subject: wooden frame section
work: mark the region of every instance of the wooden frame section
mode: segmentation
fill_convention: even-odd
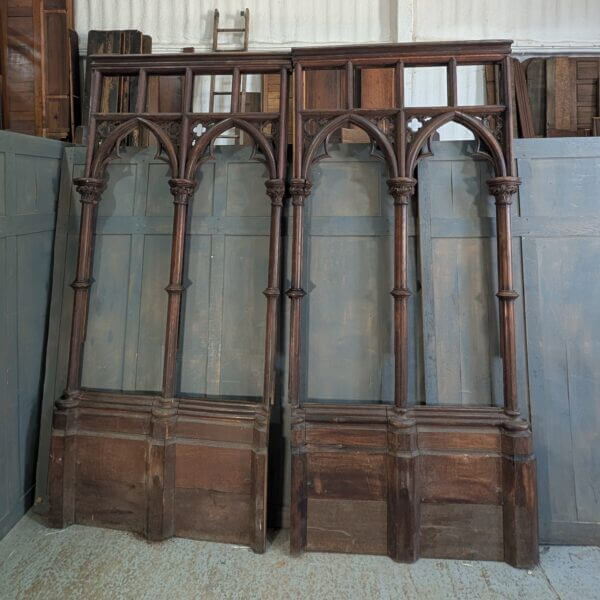
[[[512,107],[510,41],[425,43],[293,49],[292,53],[295,87],[294,164],[290,191],[293,207],[292,269],[290,290],[289,395],[292,411],[291,553],[309,550],[386,554],[398,561],[412,562],[420,556],[503,560],[517,567],[530,567],[538,562],[536,475],[529,423],[520,416],[517,402],[514,301],[519,295],[513,290],[510,205],[521,181],[516,175],[512,149],[514,112]],[[417,184],[414,174],[418,160],[431,151],[429,142],[439,127],[454,120],[472,131],[478,143],[476,154],[492,161],[496,175],[487,182],[496,204],[501,354],[503,360],[504,408],[410,405],[407,391],[408,345],[407,208]],[[387,165],[389,192],[394,202],[394,307],[395,405],[347,405],[306,402],[300,397],[302,332],[304,205],[311,189],[310,176],[312,163],[327,156],[327,141],[336,130],[351,125],[363,130]],[[503,105],[457,106],[457,65],[491,65],[500,66]],[[405,67],[446,66],[448,106],[430,107],[406,107],[404,100]],[[304,109],[304,74],[312,69],[342,69],[347,79],[345,109]],[[354,72],[361,67],[392,67],[394,71],[394,105],[379,109],[355,109]],[[415,134],[406,125],[415,118],[422,126]]]
[[[281,222],[287,147],[287,94],[290,65],[289,53],[222,53],[197,55],[108,55],[91,57],[91,99],[87,156],[84,176],[75,180],[82,204],[74,296],[67,387],[54,409],[49,476],[50,522],[58,527],[79,523],[130,529],[155,540],[178,536],[248,544],[258,553],[265,549],[268,436],[271,407],[275,390],[274,381],[279,299]],[[235,126],[252,139],[269,175],[265,190],[271,202],[271,216],[268,279],[264,382],[262,402],[232,398],[179,397],[176,388],[176,368],[183,286],[184,248],[188,204],[196,186],[195,173],[200,164],[213,158],[212,147],[216,137]],[[81,384],[81,369],[90,294],[96,211],[104,188],[107,163],[118,153],[119,145],[138,129],[146,129],[155,139],[170,168],[174,212],[168,297],[161,394],[115,392],[85,389]],[[278,113],[242,113],[239,106],[240,79],[243,73],[279,74],[282,94]],[[231,113],[193,113],[192,106],[194,75],[231,74],[233,84]],[[180,75],[183,81],[183,104],[179,113],[154,113],[145,111],[149,76]],[[135,113],[99,113],[104,76],[138,77]]]

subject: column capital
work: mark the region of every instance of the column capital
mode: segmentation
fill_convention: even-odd
[[[283,201],[282,201],[285,190],[285,182],[281,179],[269,179],[265,181],[266,191],[267,195],[271,198],[271,202],[272,206],[283,206]]]
[[[305,179],[298,178],[294,178],[290,180],[289,191],[292,197],[292,204],[296,205],[303,204],[304,198],[310,194],[312,188],[312,184],[309,180]]]
[[[417,182],[416,179],[409,177],[394,177],[387,180],[389,194],[394,198],[395,204],[407,204],[414,193]]]
[[[175,199],[175,203],[187,203],[188,198],[192,195],[196,187],[196,181],[194,181],[182,178],[172,178],[168,181],[171,193]]]
[[[106,185],[104,180],[90,177],[80,177],[73,180],[77,191],[81,196],[81,203],[97,204],[100,196]]]
[[[497,204],[512,204],[512,195],[517,192],[521,183],[520,177],[506,176],[490,178],[487,182],[489,189],[491,195],[495,196]]]

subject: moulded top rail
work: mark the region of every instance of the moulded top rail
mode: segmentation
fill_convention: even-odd
[[[350,60],[355,66],[364,65],[392,66],[401,61],[405,66],[426,65],[443,65],[453,58],[461,65],[494,63],[498,62],[511,53],[512,40],[476,40],[472,41],[393,43],[358,45],[328,46],[293,48],[291,54],[293,63],[309,67],[332,67],[341,66]]]
[[[104,74],[111,75],[119,75],[134,74],[143,69],[149,74],[184,74],[188,68],[194,73],[230,73],[236,68],[245,73],[260,73],[279,72],[282,68],[291,69],[291,57],[289,52],[241,52],[215,53],[208,53],[148,54],[108,54],[91,55],[89,59],[91,68]]]
[[[235,68],[245,73],[262,73],[275,72],[299,63],[303,66],[315,68],[333,68],[345,65],[349,60],[356,66],[393,66],[400,61],[405,66],[428,65],[445,65],[451,58],[461,65],[494,63],[498,62],[511,53],[512,40],[479,40],[473,41],[393,43],[359,45],[323,46],[294,48],[290,51],[272,52],[185,53],[169,54],[91,55],[89,59],[91,68],[106,74],[120,75],[133,74],[144,68],[149,73],[182,74],[189,68],[194,73],[229,73]]]

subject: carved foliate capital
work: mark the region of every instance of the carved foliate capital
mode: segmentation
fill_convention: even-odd
[[[290,194],[292,197],[292,204],[302,206],[304,203],[304,199],[310,194],[312,186],[311,182],[305,179],[301,179],[295,178],[290,181],[289,190]]]
[[[497,205],[508,205],[512,203],[512,196],[518,191],[521,180],[519,177],[505,176],[492,178],[487,181],[490,193],[495,197]]]
[[[191,180],[180,178],[173,178],[169,180],[170,191],[174,198],[174,203],[179,204],[187,204],[189,198],[193,193],[196,187],[196,182]]]
[[[389,194],[394,198],[394,204],[408,204],[410,199],[414,193],[417,181],[416,179],[408,177],[395,177],[387,180]]]
[[[283,206],[283,197],[285,190],[285,184],[283,180],[279,179],[270,179],[265,181],[266,191],[267,195],[271,198],[271,202],[272,206]]]
[[[77,191],[81,196],[80,201],[84,204],[97,204],[100,198],[100,196],[105,187],[105,181],[102,179],[81,177],[73,180]]]

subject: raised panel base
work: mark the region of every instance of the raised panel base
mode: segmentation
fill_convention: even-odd
[[[268,412],[261,403],[243,402],[225,399],[178,399],[166,410],[156,396],[83,391],[75,397],[76,406],[55,409],[53,425],[49,477],[50,510],[49,523],[60,528],[75,523],[128,530],[158,540],[175,536],[248,545],[259,553],[265,549],[265,532]]]
[[[498,408],[429,407],[421,406],[399,413],[392,407],[309,404],[297,411],[293,418],[292,480],[298,482],[293,488],[291,507],[291,547],[294,552],[305,550],[389,555],[396,561],[411,562],[420,557],[505,561],[516,567],[527,568],[538,563],[537,498],[531,432],[524,421],[508,419]]]

